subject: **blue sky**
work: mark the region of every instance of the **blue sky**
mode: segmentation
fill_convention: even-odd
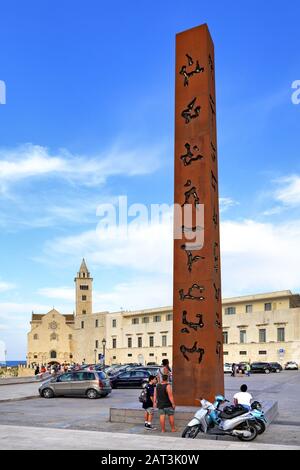
[[[172,304],[172,255],[169,224],[150,229],[143,227],[140,239],[100,241],[96,234],[96,207],[102,203],[117,200],[119,195],[127,195],[129,203],[173,203],[174,34],[207,21],[215,43],[218,110],[219,170],[222,217],[223,295],[227,296],[283,289],[299,290],[300,192],[300,162],[299,158],[300,106],[291,104],[292,83],[300,78],[299,55],[299,4],[274,1],[271,6],[265,2],[177,1],[125,2],[33,1],[21,2],[13,0],[1,4],[0,55],[0,80],[6,81],[7,103],[0,106],[0,226],[1,254],[0,277],[0,339],[6,341],[9,359],[24,358],[31,310],[44,313],[54,305],[65,313],[73,310],[73,278],[84,255],[95,279],[95,310],[119,310]],[[164,241],[157,243],[162,232]]]

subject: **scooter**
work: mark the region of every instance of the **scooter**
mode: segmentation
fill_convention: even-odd
[[[216,397],[214,404],[204,399],[199,400],[201,404],[201,408],[196,413],[193,419],[189,423],[183,432],[182,437],[195,439],[197,435],[201,432],[208,435],[221,436],[227,435],[235,437],[242,441],[252,441],[257,437],[258,433],[255,424],[255,417],[252,411],[239,410],[231,414],[227,414],[219,409],[220,404],[228,401],[221,395]]]
[[[264,433],[266,429],[267,420],[265,416],[264,412],[262,409],[262,405],[257,401],[256,401],[251,404],[251,411],[253,415],[255,418],[255,426],[257,430],[258,435],[260,435]]]

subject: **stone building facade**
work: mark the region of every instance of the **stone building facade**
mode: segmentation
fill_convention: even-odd
[[[96,363],[104,352],[106,364],[135,362],[144,364],[151,363],[159,363],[166,357],[172,361],[172,324],[173,317],[172,306],[134,311],[104,312],[92,313],[92,288],[93,282],[84,259],[75,279],[75,314],[64,315],[54,309],[45,314],[32,314],[31,330],[28,334],[28,347],[27,360],[28,364],[47,363],[54,361],[61,362]],[[268,361],[284,363],[292,360],[300,363],[300,296],[286,291],[223,299],[223,320],[224,362]]]

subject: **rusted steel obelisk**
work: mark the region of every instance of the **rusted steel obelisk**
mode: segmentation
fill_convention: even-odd
[[[214,47],[207,25],[202,25],[178,34],[176,38],[176,95],[175,118],[175,205],[184,209],[189,205],[192,215],[192,222],[185,217],[179,222],[175,220],[175,230],[179,224],[183,239],[175,238],[174,245],[174,303],[173,338],[173,386],[176,405],[198,406],[197,398],[213,399],[216,394],[224,393],[221,288],[220,259],[217,144]],[[200,224],[198,216],[201,212],[204,205],[204,219]],[[203,243],[199,242],[202,233],[204,237]]]

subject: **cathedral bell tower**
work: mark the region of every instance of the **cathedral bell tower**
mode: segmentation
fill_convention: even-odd
[[[74,280],[76,287],[76,316],[81,316],[88,315],[92,313],[92,286],[93,278],[90,277],[90,273],[88,270],[85,260],[83,259],[78,273]]]

